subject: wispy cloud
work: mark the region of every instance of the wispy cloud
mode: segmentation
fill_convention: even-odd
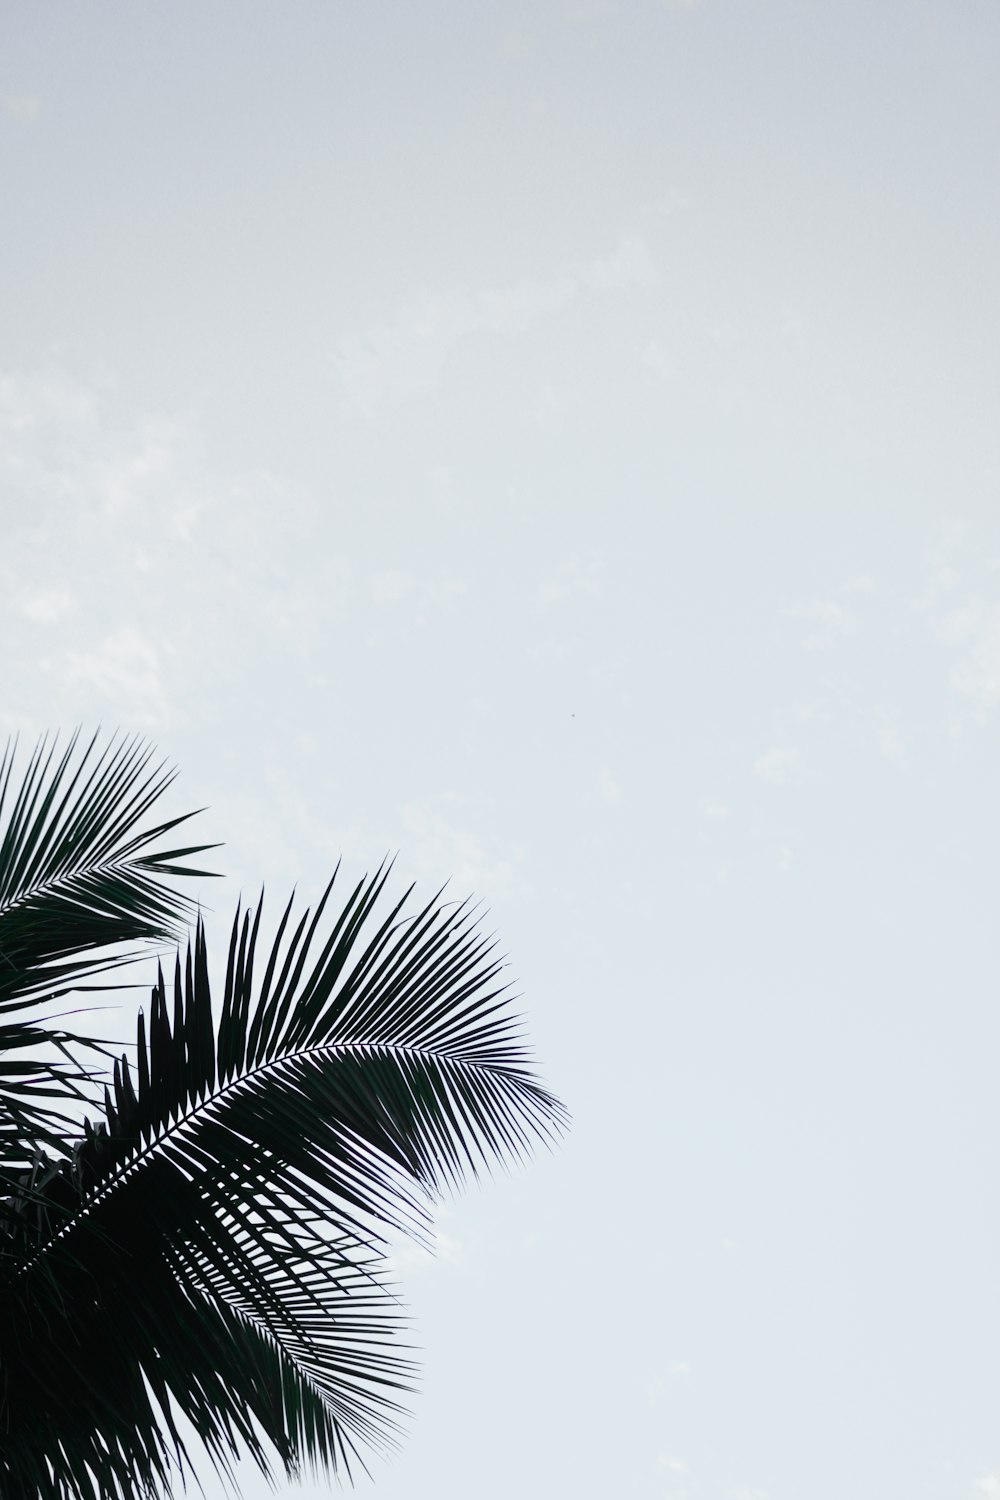
[[[942,641],[957,648],[959,655],[951,674],[952,685],[958,693],[972,700],[977,710],[983,713],[995,707],[1000,700],[1000,602],[973,598],[964,604],[938,617],[935,630]]]
[[[676,1474],[686,1473],[688,1469],[687,1463],[673,1455],[662,1452],[657,1454],[656,1461],[657,1468]]]
[[[146,507],[157,520],[156,530],[190,531],[198,508],[183,471],[189,434],[176,422],[153,414],[123,430],[116,430],[107,417],[103,390],[57,370],[41,370],[26,374],[0,374],[0,476],[8,493],[17,498],[21,513],[42,537],[51,530],[56,541],[65,536],[65,519],[78,526],[82,515],[92,528],[96,518],[114,523],[127,514]]]
[[[372,600],[377,604],[388,604],[400,602],[412,595],[417,583],[413,575],[405,570],[392,569],[379,571],[372,574],[370,580],[370,589]]]
[[[546,605],[558,603],[574,595],[583,594],[595,595],[599,588],[598,580],[601,569],[601,562],[595,555],[584,559],[576,553],[562,559],[543,579],[538,588],[538,599],[541,604]]]
[[[359,409],[370,414],[384,401],[404,399],[434,388],[450,353],[463,339],[476,334],[511,337],[525,332],[542,318],[556,314],[586,295],[601,295],[650,286],[656,279],[655,263],[644,238],[629,233],[609,255],[570,264],[547,279],[522,279],[510,285],[473,290],[426,291],[389,323],[341,341],[330,358],[344,396]]]
[[[608,768],[604,767],[600,774],[598,782],[598,790],[602,800],[611,805],[618,805],[623,800],[623,792],[617,780]]]
[[[414,618],[419,624],[422,618],[422,611],[430,607],[447,605],[468,595],[468,585],[462,580],[448,577],[433,579],[422,578],[404,568],[373,571],[368,580],[370,598],[376,606],[390,606],[407,603],[413,606]]]
[[[808,650],[829,649],[854,632],[857,623],[855,615],[844,605],[833,599],[820,598],[793,604],[784,609],[786,617],[804,622],[809,628],[802,641],[803,646]]]
[[[432,882],[450,879],[449,891],[459,900],[471,895],[492,897],[511,886],[522,855],[520,849],[501,854],[491,851],[477,833],[431,806],[411,802],[402,809],[402,818],[407,834],[407,862],[418,874]]]
[[[160,654],[155,645],[134,626],[129,625],[111,633],[93,649],[79,652],[72,650],[67,653],[67,676],[85,702],[99,701],[109,704],[123,723],[144,727],[160,725],[167,719],[167,699],[161,671]]]
[[[894,724],[884,723],[879,726],[877,739],[879,751],[884,759],[894,763],[901,764],[905,761],[906,753],[904,742],[898,729]]]
[[[443,1202],[435,1207],[435,1225],[430,1244],[419,1242],[399,1232],[389,1234],[387,1258],[392,1271],[404,1278],[429,1271],[442,1266],[459,1267],[466,1262],[468,1247],[463,1239],[449,1232],[441,1226],[452,1218],[452,1210]]]
[[[760,779],[772,785],[781,785],[800,780],[802,776],[802,760],[800,751],[796,748],[785,746],[773,746],[758,757],[753,766],[753,773]]]
[[[26,93],[6,93],[0,96],[0,112],[10,118],[23,123],[31,123],[40,117],[42,107],[40,98],[34,94]]]
[[[8,500],[0,562],[0,654],[9,714],[36,713],[42,722],[79,715],[148,728],[175,719],[212,678],[233,686],[271,656],[284,660],[283,681],[323,632],[361,597],[360,582],[336,547],[311,548],[308,555],[309,587],[303,587],[303,561],[315,519],[315,502],[291,482],[266,472],[218,473],[208,466],[196,418],[188,414],[131,413],[111,381],[78,379],[72,372],[51,367],[27,372],[0,372],[0,488]],[[446,578],[429,585],[414,583],[414,611],[454,587]],[[377,578],[373,595],[398,593],[399,579]]]
[[[74,608],[75,595],[68,587],[61,585],[28,592],[23,598],[20,605],[20,612],[27,619],[35,623],[46,625],[57,623]]]
[[[647,1387],[647,1399],[650,1406],[659,1406],[672,1399],[671,1387],[674,1382],[688,1380],[692,1374],[692,1364],[686,1360],[676,1360],[671,1362],[651,1379]]]

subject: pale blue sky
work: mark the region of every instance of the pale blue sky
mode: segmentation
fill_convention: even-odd
[[[533,5],[104,4],[7,4],[0,20],[0,637],[3,733],[98,722],[147,732],[182,769],[177,803],[206,804],[205,834],[226,839],[219,925],[241,889],[316,892],[341,851],[354,873],[396,848],[401,875],[480,894],[510,956],[545,1073],[576,1119],[560,1152],[449,1206],[439,1260],[403,1266],[426,1360],[411,1440],[369,1492],[388,1500],[887,1500],[973,1500],[1000,1495],[1000,858],[1000,198],[1000,9],[987,0],[819,4],[811,0],[534,0]]]

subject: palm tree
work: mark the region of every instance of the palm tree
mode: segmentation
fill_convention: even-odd
[[[240,1454],[293,1477],[306,1468],[347,1476],[364,1451],[394,1445],[414,1372],[402,1345],[400,1306],[386,1279],[386,1234],[425,1231],[432,1198],[493,1161],[513,1160],[563,1127],[563,1107],[533,1078],[492,945],[469,908],[436,901],[412,911],[383,897],[388,867],[358,882],[333,910],[333,879],[312,914],[285,906],[270,946],[260,937],[261,905],[235,914],[223,983],[212,989],[204,925],[174,881],[208,845],[171,846],[182,818],[146,827],[148,813],[172,778],[139,740],[81,744],[75,735],[64,752],[43,740],[17,782],[13,749],[0,760],[0,1488],[4,1500],[126,1500],[164,1495],[193,1472],[184,1434],[194,1431],[213,1467],[227,1475]],[[147,1015],[138,1015],[134,1054],[114,1058],[96,1123],[81,1115],[108,1063],[107,1047],[63,1028],[65,996],[109,986],[108,973],[194,925],[168,983],[160,969]]]

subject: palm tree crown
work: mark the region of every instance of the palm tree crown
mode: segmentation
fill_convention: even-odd
[[[148,812],[172,779],[138,740],[82,745],[75,735],[64,752],[43,740],[17,784],[12,749],[0,761],[0,1494],[7,1500],[121,1500],[165,1494],[191,1470],[179,1414],[223,1473],[242,1452],[293,1477],[305,1466],[346,1475],[364,1451],[394,1444],[414,1372],[398,1341],[402,1318],[385,1276],[386,1231],[422,1232],[432,1197],[496,1160],[516,1160],[564,1124],[562,1106],[535,1079],[500,977],[500,961],[467,905],[387,903],[387,866],[358,882],[334,910],[332,879],[313,913],[285,907],[270,945],[260,939],[261,906],[235,914],[223,982],[212,989],[204,927],[173,877],[201,873],[185,862],[210,846],[162,847],[185,818],[144,827]],[[59,1000],[134,958],[144,945],[169,941],[194,919],[193,931],[167,982],[160,970],[147,1015],[139,1014],[134,1054],[113,1059],[98,1120],[79,1120],[107,1059],[106,1048],[59,1025]]]

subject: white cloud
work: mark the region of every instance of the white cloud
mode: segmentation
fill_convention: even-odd
[[[207,463],[198,423],[191,415],[134,414],[111,380],[84,381],[57,367],[0,376],[0,490],[7,498],[0,562],[0,663],[3,667],[7,712],[45,722],[82,716],[135,727],[164,724],[212,681],[232,683],[255,662],[282,658],[286,683],[327,628],[361,600],[365,579],[335,550],[310,544],[320,528],[321,502],[292,481],[267,471],[217,472]],[[412,608],[448,603],[465,585],[446,576],[416,584]],[[385,574],[373,583],[376,597],[400,592],[400,581]],[[21,649],[27,628],[33,638],[34,657]]]
[[[961,575],[958,570],[948,564],[942,564],[933,568],[927,576],[922,590],[915,601],[915,608],[920,611],[931,611],[946,596],[954,591],[961,581]]]
[[[462,1239],[448,1232],[440,1226],[451,1219],[452,1211],[447,1203],[439,1203],[435,1209],[435,1224],[432,1232],[419,1241],[397,1230],[388,1235],[388,1262],[393,1272],[401,1277],[427,1272],[440,1265],[461,1266],[466,1262],[467,1246]]]
[[[605,802],[611,805],[618,805],[622,800],[623,794],[620,786],[609,769],[605,767],[601,772],[598,785],[600,795]]]
[[[832,722],[834,716],[833,709],[829,700],[820,698],[799,702],[794,709],[794,716],[799,723],[811,723],[828,724]]]
[[[801,642],[806,649],[829,649],[854,631],[856,627],[855,617],[846,607],[831,599],[815,599],[788,606],[783,612],[787,617],[805,622],[813,627]]]
[[[384,400],[402,399],[434,388],[451,351],[463,339],[476,333],[510,337],[523,333],[541,318],[560,312],[586,294],[600,295],[647,287],[656,280],[655,264],[645,241],[636,234],[625,235],[610,255],[568,265],[548,280],[523,279],[510,285],[471,291],[463,289],[424,293],[392,322],[341,341],[330,358],[345,396],[368,415]]]
[[[74,689],[83,689],[83,699],[100,713],[108,713],[112,719],[127,725],[146,726],[157,725],[167,720],[166,697],[161,675],[159,654],[153,644],[133,626],[125,626],[107,636],[94,651],[66,652],[65,676]]]
[[[166,529],[180,538],[191,532],[201,504],[198,496],[191,493],[186,470],[190,463],[191,437],[178,423],[153,414],[121,430],[108,418],[108,390],[81,381],[58,369],[0,376],[0,479],[7,494],[16,501],[22,526],[44,542],[64,546],[81,531],[91,540],[100,526],[106,540],[113,540],[125,513],[139,514],[156,534]]]
[[[951,675],[952,685],[960,694],[971,699],[980,713],[992,709],[1000,700],[1000,602],[973,599],[939,619],[936,625],[937,634],[942,641],[959,649],[960,655]]]
[[[438,1230],[434,1233],[432,1246],[426,1246],[415,1240],[401,1238],[390,1246],[387,1259],[392,1272],[403,1278],[428,1271],[439,1265],[459,1266],[465,1261],[465,1248],[463,1242]]]
[[[573,390],[565,385],[555,385],[550,382],[544,382],[531,396],[527,409],[531,420],[543,426],[565,419],[573,410],[576,405],[576,396]]]
[[[146,423],[140,435],[140,441],[130,454],[118,455],[103,477],[105,511],[116,518],[145,500],[152,486],[161,486],[165,478],[169,482],[174,459],[173,446],[173,433],[166,422]],[[190,525],[198,509],[188,506],[170,513],[170,523],[176,527],[179,514],[184,528],[183,516],[187,515]]]
[[[882,724],[878,732],[878,743],[880,754],[886,759],[895,763],[902,763],[905,759],[905,747],[897,727],[890,724]]]
[[[658,218],[670,217],[691,207],[691,198],[676,186],[670,186],[664,194],[656,198],[643,201],[640,205],[640,212],[644,215],[648,215]]]
[[[672,1382],[689,1379],[692,1372],[692,1365],[687,1360],[677,1360],[668,1364],[663,1372],[656,1375],[650,1382],[647,1388],[647,1398],[650,1406],[656,1406],[672,1398],[670,1394],[669,1387]]]
[[[72,592],[64,586],[57,586],[38,591],[25,597],[20,606],[21,612],[25,618],[39,624],[54,624],[63,618],[74,606],[75,598]]]
[[[539,602],[546,605],[559,602],[575,594],[597,594],[599,585],[597,581],[600,571],[600,560],[592,556],[585,561],[575,554],[563,559],[543,580],[539,586],[538,593]]]
[[[675,376],[678,370],[677,362],[663,343],[656,338],[652,338],[639,348],[639,357],[643,364],[661,378],[669,379]]]
[[[414,586],[414,579],[411,573],[400,570],[384,570],[371,575],[370,588],[373,601],[378,604],[399,602],[412,593]]]
[[[956,558],[965,546],[968,529],[966,523],[952,519],[941,521],[935,526],[933,540],[924,550],[923,560],[925,572],[924,588],[915,601],[915,608],[923,611],[932,610],[947,595],[953,593],[961,581],[961,573],[956,564]]]
[[[448,879],[450,893],[459,900],[471,895],[488,899],[511,885],[522,852],[515,850],[507,857],[498,857],[489,853],[475,833],[450,821],[431,808],[410,803],[402,809],[403,823],[411,838],[406,845],[406,866],[437,885]]]
[[[977,1481],[976,1489],[983,1495],[994,1499],[1000,1496],[1000,1476],[994,1475],[988,1475]]]
[[[43,432],[50,440],[48,448],[64,451],[66,444],[93,432],[97,416],[98,404],[96,392],[56,371],[42,371],[26,375],[0,374],[0,431],[4,436],[2,461],[10,478],[31,479],[45,461],[34,439]]]
[[[414,619],[421,622],[425,608],[445,606],[468,594],[468,584],[456,578],[422,579],[405,569],[387,569],[374,572],[369,578],[368,587],[372,602],[378,605],[394,605],[408,601],[414,606]]]
[[[6,94],[0,96],[0,111],[9,117],[24,123],[31,123],[41,115],[41,101],[36,95],[24,93]]]
[[[688,1465],[682,1460],[674,1456],[662,1452],[657,1454],[656,1463],[658,1468],[677,1474],[688,1472]]]
[[[704,816],[712,820],[723,820],[727,818],[729,814],[729,808],[724,803],[717,799],[710,799],[703,808]]]
[[[204,509],[204,503],[199,500],[190,500],[171,510],[169,514],[169,524],[175,536],[180,540],[185,543],[193,539],[195,532]]]
[[[793,747],[774,746],[762,754],[754,763],[753,772],[755,776],[773,785],[783,785],[801,778],[801,756],[799,751]]]
[[[515,25],[505,30],[498,38],[496,44],[497,55],[506,62],[521,62],[531,57],[536,52],[536,42],[532,33],[523,27]]]

